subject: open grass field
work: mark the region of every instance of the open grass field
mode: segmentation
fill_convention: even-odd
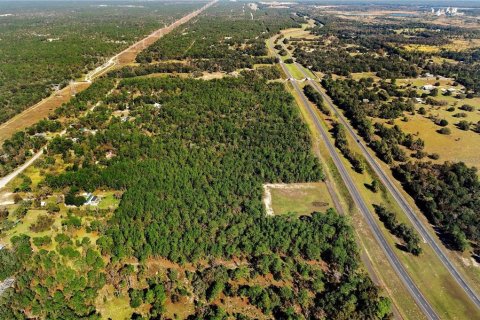
[[[59,230],[61,227],[61,223],[60,219],[55,219],[51,229],[43,232],[34,232],[30,230],[30,226],[34,224],[39,216],[48,214],[46,210],[29,210],[25,216],[18,222],[14,228],[8,231],[0,238],[0,242],[4,244],[9,244],[12,237],[16,235],[25,234],[31,237],[39,237],[47,235],[52,235],[52,230],[54,229]]]
[[[103,319],[114,319],[123,320],[130,319],[134,311],[130,306],[130,298],[126,295],[115,296],[115,290],[112,285],[105,285],[99,293],[96,302],[96,306],[97,310],[101,313]]]
[[[296,68],[294,64],[285,64],[285,65],[290,72],[293,77],[298,80],[302,80],[304,77],[304,76],[301,71]]]
[[[378,81],[381,79],[375,75],[375,72],[360,72],[358,73],[351,73],[352,79],[357,80],[364,78],[372,78],[375,80],[373,81]]]
[[[480,154],[478,147],[480,144],[480,134],[472,130],[466,131],[457,128],[456,124],[463,119],[475,125],[480,119],[480,98],[476,97],[472,99],[458,99],[453,96],[444,96],[441,92],[442,89],[455,88],[457,91],[465,89],[461,86],[452,87],[452,80],[444,78],[437,80],[433,77],[428,78],[402,79],[397,81],[398,84],[410,84],[417,87],[418,93],[429,92],[421,90],[421,86],[438,82],[441,84],[437,87],[440,93],[433,99],[446,102],[447,106],[431,106],[423,104],[416,104],[417,111],[422,107],[426,109],[426,115],[421,115],[417,113],[414,115],[406,114],[408,121],[395,120],[395,122],[404,132],[416,135],[425,141],[425,150],[429,153],[437,153],[441,156],[437,162],[442,163],[445,161],[463,161],[468,165],[480,168]],[[451,130],[451,135],[446,135],[437,132],[441,127],[434,123],[434,119],[444,119],[448,121],[447,127]],[[475,107],[476,111],[464,111],[458,108],[465,104]],[[466,113],[466,118],[460,118],[453,116],[458,113]],[[446,111],[450,107],[455,107],[455,111]]]
[[[448,125],[452,133],[448,135],[441,134],[437,132],[440,127],[431,120],[424,116],[418,114],[408,117],[410,121],[406,122],[397,120],[396,122],[403,131],[416,135],[425,141],[425,151],[429,153],[438,153],[440,156],[439,162],[450,161],[463,161],[468,165],[480,168],[480,154],[478,146],[480,145],[480,135],[472,130],[468,131],[464,131],[457,128],[452,124]],[[454,124],[460,120],[455,118]],[[434,114],[442,114],[439,111]],[[441,117],[439,118],[447,118],[447,116]]]
[[[314,212],[324,212],[325,210],[334,206],[326,185],[323,181],[318,183],[291,184],[279,185],[273,185],[267,186],[271,194],[271,207],[275,215],[287,214],[308,215]]]

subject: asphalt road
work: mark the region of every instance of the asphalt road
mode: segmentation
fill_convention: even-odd
[[[423,221],[419,219],[405,198],[379,164],[368,151],[366,146],[350,124],[341,113],[338,109],[322,91],[318,83],[313,80],[307,80],[323,97],[326,102],[337,116],[339,120],[347,129],[369,164],[374,170],[400,207],[405,213],[416,229],[427,244],[430,245],[435,253],[450,273],[467,294],[477,307],[480,308],[480,299],[474,290],[470,287],[468,283],[460,273],[453,263],[428,230]],[[307,78],[309,78],[301,65],[295,62],[296,65]]]
[[[316,128],[320,134],[342,178],[357,207],[361,212],[372,231],[376,240],[380,245],[391,265],[400,278],[415,301],[428,319],[440,319],[416,285],[408,274],[382,233],[367,205],[363,199],[360,193],[342,162],[334,146],[329,139],[329,135],[321,124],[319,118],[312,108],[304,94],[293,77],[282,61],[280,64],[288,78],[293,79],[291,82],[295,90],[301,99],[302,103],[310,115]],[[281,56],[277,56],[281,62]],[[272,52],[275,52],[272,47]]]
[[[21,173],[35,161],[42,155],[44,150],[43,151],[43,147],[41,150],[37,152],[34,156],[27,160],[25,163],[18,167],[12,172],[6,176],[0,178],[0,189],[4,188],[5,186],[17,176]]]

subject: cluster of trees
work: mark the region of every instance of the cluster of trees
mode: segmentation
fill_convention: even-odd
[[[410,195],[414,198],[419,206],[430,221],[444,232],[446,242],[454,249],[464,251],[468,246],[468,239],[476,246],[480,238],[480,217],[478,213],[480,209],[480,184],[476,169],[467,167],[463,162],[438,164],[420,162],[412,163],[408,162],[395,168],[394,172]]]
[[[4,176],[15,169],[19,165],[24,163],[34,153],[40,150],[45,145],[46,141],[45,137],[38,135],[30,135],[25,131],[19,131],[14,134],[8,139],[4,141],[0,154],[0,176]]]
[[[350,80],[334,80],[329,77],[325,77],[322,81],[330,96],[338,106],[346,111],[346,115],[362,137],[366,139],[372,149],[376,152],[380,159],[391,165],[394,161],[405,162],[408,158],[406,152],[400,147],[403,146],[415,152],[414,156],[418,158],[422,158],[426,155],[423,151],[424,145],[424,141],[419,138],[415,139],[413,135],[404,133],[396,124],[390,128],[385,125],[379,123],[373,124],[370,117],[377,117],[396,118],[402,114],[405,110],[412,110],[412,104],[401,97],[387,104],[381,104],[375,103],[380,100],[386,99],[392,95],[397,95],[398,91],[394,83],[393,84],[381,83],[379,87],[369,89],[372,84],[371,80],[367,79],[361,79],[360,81]],[[375,135],[381,138],[377,139]]]
[[[323,37],[336,36],[340,40],[342,44],[357,44],[371,50],[394,48],[407,44],[442,45],[450,43],[448,35],[454,36],[465,35],[466,33],[475,34],[475,31],[470,32],[466,31],[462,28],[447,26],[435,25],[427,23],[404,21],[400,23],[384,20],[375,21],[375,23],[366,23],[358,21],[331,16],[322,16],[321,20],[324,25],[323,27],[318,26],[313,29],[313,32]]]
[[[23,263],[29,259],[32,251],[30,246],[29,237],[22,235],[12,237],[11,242],[12,247],[10,249],[6,248],[0,250],[0,281],[2,281],[9,277],[13,276],[21,267]]]
[[[365,99],[372,102],[369,98],[376,95],[374,93],[364,89],[364,82],[367,83],[367,80],[360,82],[352,80],[334,80],[330,77],[325,77],[322,80],[322,84],[326,89],[329,95],[333,100],[336,105],[345,110],[346,116],[350,119],[352,124],[358,131],[360,135],[368,141],[373,141],[374,130],[372,122],[368,117],[370,111],[365,106],[362,102]]]
[[[160,317],[165,309],[165,303],[167,298],[167,294],[163,284],[150,281],[148,288],[142,289],[136,289],[130,288],[129,290],[130,306],[133,308],[138,308],[141,304],[146,303],[151,305],[149,312],[149,317]]]
[[[374,126],[376,135],[377,135],[382,139],[378,140],[372,141],[371,146],[380,158],[387,163],[391,164],[395,161],[403,162],[408,159],[406,152],[399,147],[401,145],[415,152],[413,155],[418,158],[422,158],[426,155],[423,151],[424,147],[424,141],[420,138],[415,139],[412,134],[405,134],[398,125],[390,127],[380,123],[376,123]]]
[[[13,255],[16,259],[22,261],[17,266],[15,271],[15,288],[7,289],[0,301],[0,318],[5,319],[25,318],[26,313],[29,317],[75,319],[81,318],[88,319],[99,319],[99,315],[95,309],[95,302],[98,292],[106,282],[106,278],[102,270],[104,266],[103,260],[99,253],[92,248],[87,239],[74,245],[70,237],[64,234],[58,234],[55,238],[57,245],[56,251],[41,250],[33,252],[31,246],[29,237],[24,235],[12,240],[12,244],[16,246]],[[35,238],[34,243],[43,245],[52,241],[48,238],[40,239]],[[23,245],[19,251],[18,244],[19,240]],[[75,269],[67,263],[65,259],[71,262]]]
[[[315,104],[320,111],[326,115],[330,115],[330,110],[325,106],[324,101],[322,95],[311,86],[311,85],[307,84],[303,89],[305,95],[311,102]]]
[[[155,73],[190,73],[198,70],[189,63],[169,62],[162,62],[164,63],[146,64],[142,64],[138,66],[126,66],[122,68],[113,70],[108,73],[108,77],[115,78],[129,78],[133,77],[142,76]]]
[[[458,61],[459,61],[470,64],[473,63],[480,61],[480,49],[478,48],[468,50],[460,51],[444,50],[440,51],[440,56],[444,58],[451,59]]]
[[[136,273],[130,265],[121,268],[137,278],[136,283],[146,283],[147,285],[128,289],[131,306],[140,311],[149,308],[148,317],[157,312],[155,297],[160,293],[161,301],[168,299],[174,303],[181,303],[182,299],[193,301],[196,312],[187,319],[197,319],[208,314],[223,318],[250,319],[243,314],[230,311],[233,298],[246,298],[250,304],[259,308],[250,310],[250,317],[265,316],[281,319],[301,319],[308,315],[315,318],[327,318],[346,319],[362,317],[384,319],[390,317],[390,301],[378,295],[378,290],[364,273],[353,274],[347,278],[329,270],[322,269],[321,265],[289,257],[283,257],[278,254],[269,254],[256,257],[250,261],[242,260],[235,265],[219,261],[210,265],[198,265],[195,271],[184,270],[177,267],[167,268],[158,272],[162,275],[143,280],[143,276],[137,276],[144,270],[142,265]]]
[[[94,106],[98,102],[105,98],[105,97],[115,86],[115,80],[110,78],[105,78],[100,79],[96,81],[85,90],[79,93],[74,97],[60,107],[55,109],[53,117],[78,117],[81,113]]]
[[[420,239],[418,235],[413,228],[408,226],[404,223],[400,223],[397,221],[395,213],[389,211],[384,207],[380,205],[375,205],[375,211],[388,230],[393,234],[404,241],[404,246],[405,250],[417,256],[421,254],[422,250],[420,246]]]
[[[259,75],[265,79],[270,80],[278,79],[282,77],[282,73],[279,68],[277,64],[273,66],[265,66],[257,68],[255,73],[259,74]]]
[[[324,73],[335,74],[343,76],[347,76],[352,73],[363,72],[375,72],[377,76],[381,77],[385,79],[392,78],[418,77],[419,71],[416,65],[406,61],[398,55],[381,56],[371,53],[357,53],[354,55],[345,49],[334,46],[328,46],[322,47],[318,46],[312,51],[296,49],[294,53],[298,62],[304,65],[309,66],[315,71],[320,71]]]
[[[354,170],[359,173],[363,173],[365,169],[365,164],[361,159],[359,155],[351,151],[349,147],[347,137],[344,126],[339,123],[335,123],[333,130],[335,141],[335,146],[340,150],[347,160],[351,163]]]
[[[139,66],[128,66],[109,72],[108,76],[112,78],[128,78],[147,75],[154,73],[190,73],[194,75],[198,73],[201,74],[201,71],[218,72],[218,71],[231,72],[240,69],[248,68],[252,69],[255,64],[272,64],[275,62],[275,58],[265,57],[253,57],[244,55],[240,55],[233,60],[227,59],[206,59],[192,60],[184,63],[172,62],[162,62],[151,64],[143,64]],[[258,73],[267,79],[276,79],[281,77],[281,73],[277,66],[273,66],[271,67],[263,67],[257,68]]]
[[[342,318],[384,316],[389,313],[385,300],[379,297],[378,290],[359,269],[359,259],[352,229],[346,220],[331,210],[300,219],[286,216],[266,217],[262,202],[262,184],[266,182],[296,182],[317,181],[323,178],[321,167],[311,151],[308,132],[293,104],[293,99],[280,83],[268,83],[260,77],[252,77],[247,73],[240,77],[208,81],[173,78],[133,78],[122,80],[106,107],[116,109],[127,103],[132,121],[118,121],[115,117],[106,118],[96,134],[76,140],[67,150],[57,150],[68,163],[78,163],[70,171],[46,177],[45,183],[55,189],[74,188],[91,191],[100,188],[125,190],[120,205],[96,245],[115,262],[133,256],[144,262],[148,257],[164,257],[174,262],[192,262],[211,257],[224,259],[241,258],[276,276],[293,276],[287,270],[297,270],[302,260],[325,261],[331,276],[309,276],[318,286],[310,287],[309,301],[301,313],[305,315],[314,312],[331,316],[338,314],[338,305],[343,305]],[[208,303],[215,301],[221,293],[230,294],[226,278],[217,278],[210,281],[203,275],[195,279],[194,291]],[[150,288],[130,292],[135,305],[145,303]],[[99,165],[95,162],[107,145],[117,156]],[[293,310],[272,304],[265,306],[265,312],[280,312],[285,315]],[[197,312],[221,312],[215,308],[206,310],[198,307]],[[103,111],[95,109],[88,115],[92,117]],[[160,109],[152,106],[152,101],[161,103]],[[292,304],[298,304],[295,298],[291,298]],[[353,304],[354,297],[361,302]]]
[[[84,73],[105,62],[106,58],[113,55],[148,33],[198,8],[200,4],[190,3],[177,4],[173,7],[157,3],[149,3],[134,10],[124,7],[117,7],[114,11],[106,7],[93,6],[85,3],[64,3],[47,4],[49,5],[34,3],[8,6],[13,16],[2,18],[0,29],[2,36],[2,50],[0,58],[0,124],[16,114],[51,94],[55,85],[63,87],[72,79],[77,79]]]

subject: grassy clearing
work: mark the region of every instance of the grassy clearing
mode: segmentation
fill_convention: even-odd
[[[376,76],[375,72],[362,72],[358,73],[351,73],[352,79],[357,80],[364,78],[373,78],[375,82],[379,81],[380,79],[380,78]]]
[[[120,201],[120,200],[115,198],[115,191],[108,191],[106,192],[102,192],[100,195],[101,200],[97,207],[100,209],[111,209],[115,208],[119,205]]]
[[[96,302],[96,306],[97,310],[101,313],[103,319],[116,319],[121,320],[130,319],[134,311],[130,306],[130,301],[128,296],[122,295],[115,297],[115,290],[112,285],[105,285],[99,293]]]
[[[15,218],[9,218],[14,222],[18,221],[15,227],[8,231],[0,238],[0,242],[6,244],[10,244],[10,239],[16,235],[25,234],[31,237],[39,237],[47,235],[52,235],[52,230],[61,228],[61,224],[60,219],[55,219],[51,229],[46,231],[37,233],[30,230],[30,226],[32,226],[37,220],[39,216],[48,214],[46,210],[40,210],[34,209],[28,211],[24,218],[19,220]],[[11,208],[15,208],[16,206],[11,206]]]
[[[318,183],[293,184],[285,185],[281,185],[269,188],[272,196],[272,207],[275,215],[287,214],[292,213],[298,215],[308,215],[314,212],[324,212],[325,210],[334,206],[326,185],[323,181]]]
[[[447,106],[433,106],[422,104],[416,104],[417,111],[422,107],[426,109],[426,115],[404,113],[408,121],[396,120],[395,122],[404,132],[416,135],[425,141],[425,151],[429,153],[436,153],[440,155],[439,163],[446,161],[463,161],[468,165],[480,168],[480,154],[477,147],[480,143],[480,135],[472,130],[466,131],[457,128],[456,124],[463,120],[475,124],[480,121],[480,98],[476,97],[471,99],[459,99],[453,96],[446,96],[442,94],[442,89],[455,88],[456,91],[464,90],[463,86],[452,87],[453,80],[442,78],[438,80],[432,77],[428,78],[408,79],[402,79],[396,82],[400,85],[412,84],[410,85],[417,87],[419,93],[428,92],[419,89],[422,85],[440,83],[438,87],[439,92],[434,99],[447,102]],[[434,119],[444,119],[448,121],[447,127],[451,130],[451,135],[444,135],[437,132],[441,127],[434,123]],[[465,104],[471,105],[477,109],[471,112],[461,110],[460,107]],[[460,118],[453,116],[458,113],[466,113],[466,118]],[[455,111],[447,111],[449,107],[454,107]]]
[[[450,124],[446,127],[450,128],[452,133],[448,135],[441,134],[437,132],[440,127],[431,120],[421,115],[417,114],[413,116],[408,116],[408,122],[400,121],[395,121],[404,132],[416,135],[425,141],[425,151],[429,153],[439,153],[440,159],[436,162],[453,161],[463,161],[468,165],[480,168],[480,153],[478,149],[480,142],[480,135],[472,130],[468,131],[464,131],[457,128],[452,124],[459,122],[458,118],[452,121],[448,120]],[[439,118],[448,118],[447,115]]]
[[[193,299],[185,296],[181,296],[178,302],[174,303],[171,300],[167,300],[165,306],[166,309],[165,316],[168,319],[187,319],[191,315],[195,313],[195,305]]]

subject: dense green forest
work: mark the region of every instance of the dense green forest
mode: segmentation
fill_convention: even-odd
[[[156,29],[198,8],[202,3],[194,2],[168,3],[164,2],[138,2],[132,8],[120,2],[113,2],[108,6],[88,2],[74,3],[66,1],[44,3],[36,2],[1,2],[0,7],[2,13],[12,15],[0,17],[0,111],[0,123],[3,122],[52,93],[54,85],[64,86],[71,80],[76,79],[88,71],[105,62],[107,57],[112,56],[143,36]]]
[[[360,270],[358,251],[349,221],[332,210],[303,217],[287,216],[267,217],[262,202],[262,184],[268,182],[302,182],[323,180],[322,168],[311,151],[308,132],[301,120],[292,98],[279,83],[265,83],[270,73],[245,72],[242,77],[208,81],[173,78],[130,78],[121,81],[113,92],[102,99],[115,83],[107,78],[90,87],[77,101],[58,110],[57,116],[71,118],[66,135],[49,140],[47,158],[61,157],[68,167],[64,173],[48,175],[40,187],[78,197],[81,192],[107,188],[124,191],[120,204],[108,222],[90,223],[89,230],[101,230],[101,236],[95,243],[108,263],[105,267],[88,240],[74,242],[66,235],[55,236],[56,250],[36,252],[25,261],[16,259],[16,251],[4,250],[14,256],[3,260],[13,261],[7,275],[21,273],[17,283],[2,299],[2,317],[23,317],[24,313],[50,318],[98,318],[94,303],[98,290],[106,283],[117,283],[103,272],[104,268],[124,277],[146,278],[147,284],[127,285],[125,281],[117,284],[127,290],[131,307],[139,311],[132,316],[156,317],[165,311],[165,302],[193,296],[196,310],[191,318],[232,316],[244,320],[244,314],[230,314],[221,301],[230,297],[244,297],[264,314],[280,318],[322,317],[340,319],[389,317],[390,301],[379,296],[379,291],[364,272]],[[245,261],[238,266],[209,265],[197,268],[195,272],[169,269],[167,277],[147,277],[141,271],[148,258],[163,257],[181,265],[212,259]],[[70,216],[63,223],[66,228],[75,228],[83,223],[81,218]],[[279,281],[261,285],[257,280],[269,275]],[[29,252],[31,244],[24,238],[21,252]],[[35,246],[49,245],[49,239],[34,240]],[[73,268],[63,265],[61,261],[76,261]],[[141,263],[137,266],[128,264],[133,256]],[[91,111],[81,114],[90,105],[98,105]],[[187,287],[178,278],[186,279]],[[107,159],[106,152],[115,155]]]
[[[452,249],[464,251],[469,245],[470,240],[477,248],[480,238],[480,214],[480,183],[476,169],[467,167],[464,163],[445,163],[441,165],[417,162],[404,164],[394,169],[395,173],[404,184],[407,190],[417,202],[429,219],[436,225],[440,226],[445,233],[445,240]]]

